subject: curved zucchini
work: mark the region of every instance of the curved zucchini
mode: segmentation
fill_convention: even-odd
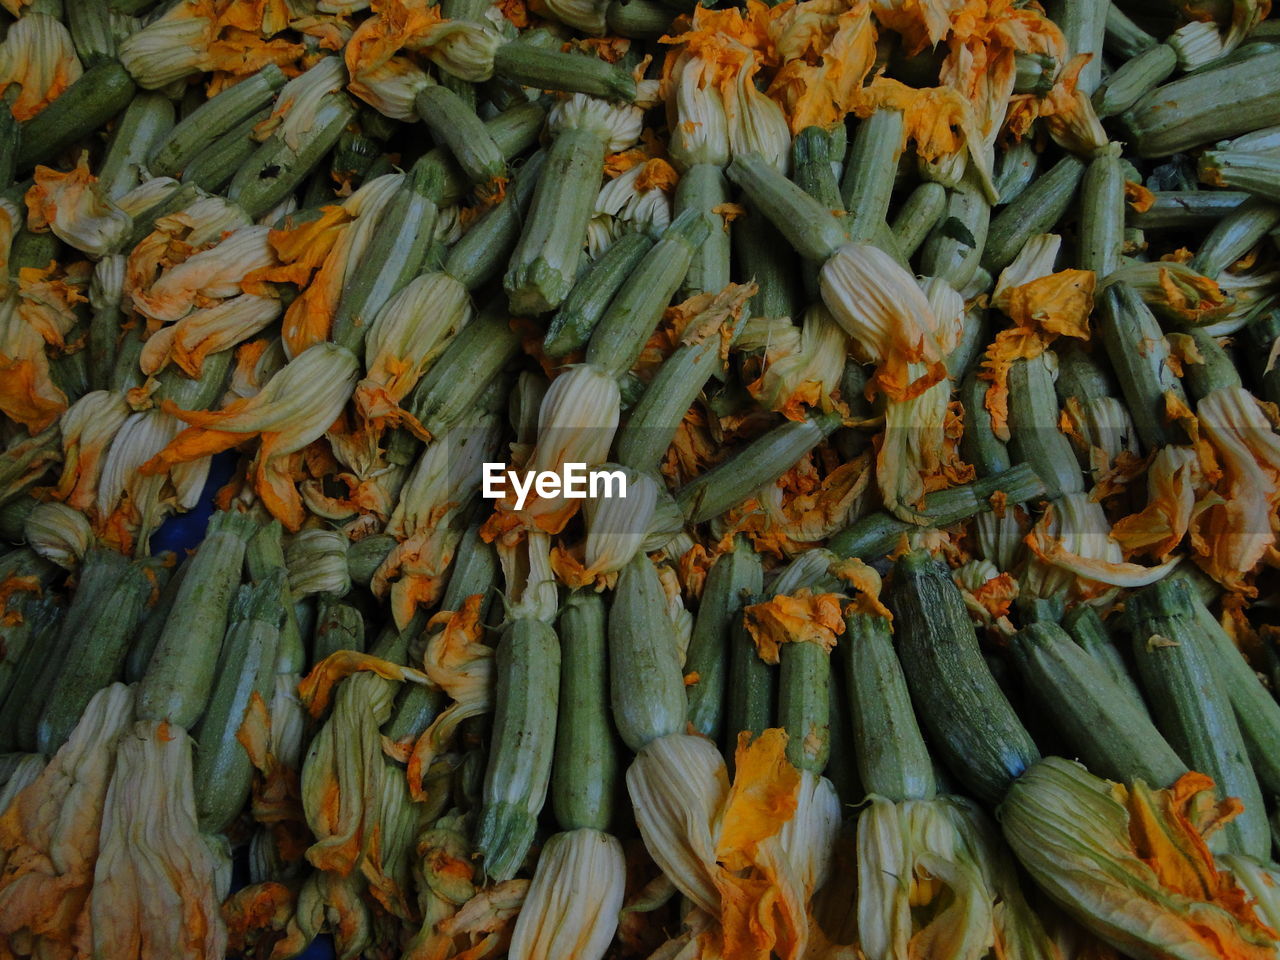
[[[928,553],[916,552],[901,557],[895,565],[888,603],[894,612],[899,654],[916,709],[933,747],[956,779],[981,801],[993,806],[1002,799],[1010,784],[1041,755],[995,681],[979,649],[977,637],[958,587]]]

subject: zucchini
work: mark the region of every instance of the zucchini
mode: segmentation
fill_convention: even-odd
[[[1042,354],[1034,358],[1014,360],[1008,375],[1009,399],[1008,417],[1011,437],[1009,452],[1013,459],[1028,463],[1045,484],[1046,497],[1054,499],[1064,494],[1085,492],[1084,481],[1069,440],[1058,427],[1059,409],[1048,355]]]
[[[946,188],[932,180],[919,184],[904,201],[893,218],[890,228],[895,238],[898,248],[905,257],[911,258],[946,214],[948,197]]]
[[[708,572],[689,643],[685,667],[686,674],[696,677],[686,689],[689,721],[696,732],[718,741],[722,730],[732,624],[741,618],[745,596],[761,593],[763,586],[763,570],[760,558],[743,537],[737,537],[732,550],[719,556]]]
[[[207,708],[192,733],[196,747],[193,782],[197,818],[203,833],[222,833],[242,810],[250,792],[253,773],[252,761],[236,737],[254,693],[268,703],[275,685],[277,653],[283,619],[284,569],[278,567],[256,584],[240,587],[219,657],[217,676]]]
[[[618,780],[619,759],[609,715],[606,624],[605,604],[598,593],[577,591],[565,600],[560,614],[561,668],[559,702],[552,781],[553,810],[561,830],[585,828],[606,832],[613,817],[613,802]]]
[[[103,161],[97,173],[99,187],[108,199],[115,200],[136,187],[142,179],[142,171],[152,147],[172,129],[174,124],[174,110],[170,101],[157,93],[143,92],[136,96],[122,114],[109,139]],[[91,0],[79,6],[98,6]]]
[[[620,237],[596,260],[586,268],[561,306],[549,323],[544,340],[544,349],[550,357],[560,358],[585,347],[613,298],[656,241],[645,232],[635,230]]]
[[[966,375],[960,387],[959,396],[964,412],[964,430],[961,441],[961,454],[966,462],[973,464],[978,475],[984,477],[998,474],[1010,468],[1011,464],[1009,452],[1004,442],[995,435],[989,413],[985,410],[985,398],[988,388],[988,382],[979,378],[976,369]]]
[[[21,126],[16,165],[19,170],[28,170],[37,163],[49,160],[66,148],[103,127],[130,104],[137,89],[130,75],[117,60],[104,61],[88,69],[57,98],[38,114]]]
[[[1043,620],[1025,627],[1013,638],[1014,662],[1022,678],[1029,708],[1046,717],[1094,774],[1126,783],[1136,778],[1158,788],[1170,787],[1188,768],[1148,718],[1144,710],[1111,677],[1106,667],[1077,645],[1061,627]]]
[[[209,149],[210,145],[244,124],[269,105],[287,79],[275,64],[267,64],[258,72],[207,100],[180,121],[151,152],[148,167],[153,176],[178,176],[194,161]]]
[[[785,643],[779,653],[777,722],[788,734],[786,753],[788,760],[798,769],[820,775],[826,767],[830,753],[830,713],[829,700],[830,652],[818,642]]]
[[[522,864],[534,840],[538,818],[549,789],[558,708],[561,654],[559,642],[553,627],[539,620],[523,617],[504,626],[495,657],[496,674],[495,709],[475,845],[483,859],[486,875],[496,883],[511,879]]]
[[[886,222],[904,139],[904,117],[902,111],[894,109],[879,109],[857,124],[849,150],[841,188],[844,210],[850,211],[852,221],[849,227],[850,238],[856,242],[875,243],[879,226]]]
[[[162,585],[163,568],[153,561],[117,562],[124,559],[114,551],[95,548],[90,554],[109,553],[114,559],[101,565],[87,557],[76,593],[88,590],[95,599],[91,606],[80,605],[74,620],[69,618],[62,628],[68,631],[66,655],[60,678],[41,711],[37,727],[37,750],[50,756],[67,740],[90,700],[101,689],[117,679],[128,650],[128,645],[141,618],[153,589]],[[106,581],[100,593],[92,578]]]
[[[165,720],[189,730],[202,714],[211,692],[219,650],[233,599],[240,580],[247,541],[259,527],[251,515],[217,511],[211,519],[203,539],[178,590],[172,610],[137,689],[137,712],[140,719]]]
[[[1149,710],[1123,654],[1095,609],[1086,605],[1078,605],[1063,618],[1062,625],[1072,639],[1104,669],[1110,679],[1133,705],[1149,716]]]
[[[312,637],[310,663],[319,663],[327,657],[341,650],[364,651],[365,639],[365,622],[360,610],[351,604],[328,595],[323,595],[317,601],[318,609]]]
[[[936,789],[932,762],[912,706],[905,676],[893,646],[890,622],[883,615],[853,614],[846,619],[846,629],[843,639],[846,683],[859,778],[867,794],[897,802],[934,797]]]
[[[731,276],[731,238],[726,222],[716,208],[730,201],[729,187],[723,171],[718,165],[699,163],[684,171],[676,187],[672,212],[677,217],[687,210],[699,210],[707,224],[706,238],[697,246],[677,297],[682,300],[701,293],[717,294],[729,284]]]
[[[0,709],[0,751],[15,751],[34,752],[36,740],[36,722],[50,686],[55,685],[64,650],[59,643],[66,633],[63,628],[66,607],[51,597],[49,601],[36,608],[38,615],[32,617],[30,632],[26,638],[26,649],[15,659],[7,682],[8,692]],[[50,680],[44,680],[46,672],[54,674]]]
[[[1107,77],[1093,94],[1092,100],[1096,113],[1100,119],[1120,114],[1131,107],[1172,75],[1177,70],[1178,60],[1176,52],[1168,44],[1162,43],[1153,46],[1131,58]]]
[[[1016,258],[1028,239],[1038,234],[1049,232],[1070,208],[1077,195],[1077,190],[1086,168],[1085,161],[1069,153],[1041,176],[1037,177],[1014,199],[1005,206],[990,224],[981,256],[981,266],[993,275],[997,275]]]
[[[1215,675],[1207,638],[1197,622],[1189,585],[1179,580],[1165,580],[1134,592],[1127,600],[1125,608],[1139,674],[1158,726],[1176,752],[1194,769],[1211,777],[1223,797],[1237,797],[1244,805],[1242,813],[1222,828],[1221,837],[1228,851],[1266,859],[1270,849],[1270,835],[1261,791],[1227,694]]]
[[[993,806],[1000,801],[1013,781],[1041,756],[995,681],[979,649],[977,637],[958,588],[944,569],[926,552],[912,552],[900,558],[894,566],[888,604],[894,612],[899,654],[915,706],[933,747],[953,775],[978,799]]]
[[[760,658],[756,645],[745,624],[745,617],[739,615],[731,622],[729,642],[729,668],[724,746],[727,757],[732,757],[738,736],[742,731],[750,732],[753,738],[774,725],[775,707],[778,684],[778,671]],[[744,598],[744,606],[763,601],[765,596]]]
[[[1081,195],[1080,214],[1079,267],[1093,271],[1100,282],[1120,266],[1124,239],[1125,215],[1124,174],[1120,159],[1120,144],[1111,142],[1094,156],[1084,174]]]
[[[635,752],[654,739],[685,731],[687,706],[678,645],[666,607],[666,597],[656,570],[646,554],[639,552],[619,573],[607,626],[611,700],[614,723],[624,743]]]
[[[545,165],[546,151],[539,150],[522,163],[514,175],[503,199],[480,216],[476,221],[448,251],[442,270],[456,279],[469,290],[474,290],[499,277],[519,238],[521,227],[529,208],[534,189]]]
[[[921,253],[921,270],[925,275],[941,277],[958,290],[964,288],[974,277],[982,261],[987,242],[991,218],[991,206],[981,190],[965,183],[949,191],[946,209],[938,225],[930,232],[923,245]]]
[[[143,678],[174,605],[187,573],[192,564],[193,555],[182,560],[162,588],[155,603],[145,614],[137,628],[125,660],[123,674],[126,683],[135,683]]]
[[[1242,191],[1214,190],[1169,190],[1153,192],[1154,202],[1146,212],[1127,211],[1127,225],[1144,230],[1189,229],[1203,230],[1209,229],[1225,216],[1233,212],[1251,198],[1249,193]]]

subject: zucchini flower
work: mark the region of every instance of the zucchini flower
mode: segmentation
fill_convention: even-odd
[[[1214,784],[1201,773],[1187,773],[1168,789],[1154,791],[1139,781],[1128,788],[1099,779],[1077,764],[1052,756],[1035,763],[1011,787],[998,812],[1005,839],[1038,886],[1085,927],[1126,955],[1142,960],[1274,957],[1280,935],[1262,921],[1233,874],[1219,868],[1204,839],[1237,813],[1231,802],[1219,803],[1213,798]]]
[[[394,681],[363,670],[345,678],[338,686],[332,711],[308,749],[302,772],[301,787],[304,812],[316,841],[307,851],[306,858],[317,870],[346,877],[357,871],[378,843],[378,805],[368,800],[383,793],[383,778],[401,776],[396,768],[388,765],[383,756],[379,728],[388,719],[398,687]]]
[[[972,960],[985,957],[995,941],[991,896],[980,868],[968,850],[954,806],[966,801],[947,797],[895,802],[872,796],[857,824],[858,926],[860,945],[869,960],[919,956]]]
[[[92,529],[84,514],[62,503],[46,502],[36,504],[23,523],[23,531],[26,541],[35,552],[65,569],[71,570],[75,568],[94,541]]]
[[[424,55],[443,71],[461,80],[474,83],[485,82],[493,77],[496,50],[507,42],[492,24],[456,20],[440,22],[411,42],[410,49]]]
[[[1136,429],[1126,406],[1119,398],[1102,396],[1083,399],[1068,397],[1064,405],[1062,416],[1062,429],[1074,443],[1082,466],[1090,472],[1094,483],[1103,497],[1120,489],[1143,464],[1137,443]]]
[[[1275,542],[1275,512],[1280,500],[1280,441],[1254,395],[1240,387],[1225,387],[1213,391],[1199,401],[1196,412],[1200,428],[1216,454],[1220,477],[1213,485],[1217,495],[1200,503],[1192,526],[1192,544],[1201,567],[1229,590],[1242,590],[1252,595],[1255,589],[1245,584],[1242,577],[1256,566]]]
[[[608,3],[597,0],[534,0],[529,9],[540,16],[547,16],[591,36],[602,36],[607,32],[606,15]]]
[[[236,446],[257,435],[262,439],[251,469],[254,488],[269,511],[294,533],[306,519],[290,470],[287,457],[315,441],[336,420],[351,393],[358,375],[358,363],[348,350],[327,342],[315,345],[289,363],[255,396],[238,400],[219,411],[182,411],[167,401],[162,408],[190,425],[139,468],[144,475],[158,474]]]
[[[868,75],[876,62],[876,27],[870,5],[826,1],[817,3],[811,0],[793,6],[771,21],[769,32],[776,45],[781,62],[768,87],[767,94],[783,106],[793,135],[813,125],[829,128],[853,110]]]
[[[539,414],[537,440],[523,471],[525,481],[531,485],[534,478],[543,473],[565,474],[565,463],[581,463],[589,470],[605,462],[618,425],[621,401],[617,380],[589,363],[571,367],[555,379],[542,402]],[[486,524],[486,538],[506,537],[519,530],[542,531],[551,534],[560,533],[584,500],[565,496],[561,491],[546,497],[526,486],[524,497],[511,488],[497,504],[495,513]]]
[[[395,120],[413,122],[419,120],[414,100],[420,91],[434,82],[422,69],[407,58],[396,56],[375,68],[364,71],[358,79],[354,79],[347,85],[350,91],[383,115]]]
[[[552,571],[550,536],[540,531],[530,531],[528,536],[514,544],[499,543],[496,548],[504,581],[503,599],[507,620],[529,619],[538,620],[548,624],[554,621],[559,606],[557,586]]]
[[[270,232],[268,239],[280,266],[258,271],[246,278],[245,291],[265,296],[270,291],[257,286],[269,282],[282,282],[296,284],[302,291],[285,312],[281,336],[290,356],[297,356],[309,347],[328,338],[341,295],[348,278],[371,243],[380,218],[403,183],[405,174],[386,174],[365,183],[339,206],[323,207],[319,218]]]
[[[790,863],[794,881],[802,892],[803,901],[807,904],[816,891],[826,884],[832,872],[836,845],[842,822],[840,799],[831,781],[808,770],[801,770],[795,813],[782,827],[778,835],[780,846]]]
[[[282,306],[278,298],[241,294],[208,307],[195,310],[175,322],[162,328],[147,339],[140,356],[140,370],[149,376],[158,373],[172,361],[191,378],[197,379],[201,376],[205,357],[229,349],[259,333],[274,322],[282,312]]]
[[[718,90],[716,66],[701,57],[683,54],[667,59],[665,77],[668,126],[671,132],[668,150],[678,169],[685,170],[697,164],[709,164],[722,167],[729,162],[728,120],[723,100]]]
[[[194,74],[209,71],[214,67],[213,43],[218,33],[217,15],[212,0],[181,0],[160,17],[124,39],[117,48],[118,57],[138,85],[146,89],[157,89]]]
[[[12,84],[18,85],[20,91],[9,107],[14,119],[23,124],[30,120],[61,95],[83,72],[69,30],[58,18],[43,12],[29,12],[10,24],[0,47],[0,95]]]
[[[1186,264],[1173,261],[1158,261],[1146,263],[1132,263],[1124,265],[1107,276],[1103,288],[1119,281],[1129,284],[1141,297],[1157,316],[1177,323],[1198,326],[1211,326],[1223,320],[1233,312],[1235,300],[1222,290],[1216,281],[1199,273]]]
[[[622,845],[615,837],[590,827],[554,834],[541,849],[533,878],[515,924],[508,956],[513,960],[559,960],[570,956],[576,960],[601,960],[610,946],[624,900],[626,867]]]
[[[847,335],[826,307],[816,303],[805,311],[799,338],[786,338],[783,343],[766,349],[763,370],[758,378],[747,385],[748,390],[767,409],[778,411],[791,420],[803,420],[806,416],[806,408],[817,407],[827,412],[835,406],[830,396],[839,386],[848,350]]]
[[[1003,631],[1013,629],[1007,618],[1011,604],[1018,594],[1017,583],[1008,572],[1003,572],[990,560],[971,560],[953,571],[953,579],[959,587],[967,609],[974,620],[988,628],[996,627]]]
[[[635,555],[649,539],[658,506],[659,490],[658,483],[651,475],[624,470],[627,475],[627,497],[588,497],[584,504],[587,537],[581,552],[558,546],[552,548],[551,561],[557,576],[571,589],[595,584],[598,589],[613,585],[617,574]],[[623,469],[607,463],[602,469]]]
[[[785,732],[771,728],[749,745],[746,732],[739,737],[734,781],[731,788],[724,761],[714,744],[700,737],[674,733],[650,742],[640,749],[626,776],[638,827],[649,853],[677,889],[702,910],[721,922],[712,934],[725,957],[766,960],[774,952],[788,960],[803,956],[809,928],[804,897],[782,846],[780,831],[797,809],[800,774],[785,758]]]
[[[145,550],[150,536],[166,515],[174,510],[186,511],[195,506],[203,489],[211,461],[205,455],[176,467],[167,478],[174,493],[165,496],[166,477],[142,475],[139,468],[168,445],[182,430],[180,421],[165,412],[153,409],[130,415],[118,429],[107,450],[97,487],[95,524],[98,535],[127,552],[136,545]]]
[[[182,262],[162,272],[153,282],[140,286],[131,286],[128,292],[134,308],[149,319],[163,323],[179,320],[199,304],[204,305],[211,301],[233,297],[242,292],[242,280],[253,271],[275,264],[275,256],[268,241],[269,227],[250,225],[236,230],[211,247],[194,254]]]
[[[22,215],[17,205],[6,199],[0,198],[0,297],[8,294],[11,283],[9,265],[13,240],[22,226]]]
[[[557,101],[548,115],[548,127],[554,134],[564,130],[588,130],[602,139],[608,154],[621,152],[637,142],[642,134],[645,107],[637,104],[611,101],[580,93],[574,93]]]
[[[61,416],[60,425],[63,459],[62,471],[55,489],[55,496],[77,511],[88,512],[96,502],[99,479],[108,447],[130,414],[129,406],[119,393],[101,390],[85,394]]]
[[[115,752],[115,767],[103,807],[101,836],[89,913],[96,956],[222,957],[226,949],[226,930],[221,916],[217,877],[220,864],[198,830],[191,774],[191,738],[181,729],[164,722],[140,721],[119,739]]]
[[[435,758],[448,748],[462,722],[471,717],[487,713],[493,709],[494,673],[493,648],[484,643],[484,629],[479,620],[484,594],[473,594],[465,599],[460,610],[439,612],[428,621],[427,629],[430,633],[423,659],[426,676],[454,701],[436,716],[414,744],[407,766],[409,788],[415,801],[425,799],[424,780]]]
[[[118,741],[132,729],[134,705],[131,688],[115,682],[93,696],[73,732],[32,783],[18,793],[0,815],[0,939],[0,947],[13,955],[39,953],[51,956],[84,955],[90,948],[90,895],[94,882],[94,866],[98,856],[104,808],[112,779]],[[152,796],[146,801],[157,805],[161,798]]]
[[[38,434],[55,422],[68,406],[67,397],[51,378],[45,339],[40,332],[22,313],[20,296],[12,292],[0,299],[0,412],[12,420],[25,426],[32,437]]]
[[[912,276],[885,252],[865,243],[849,243],[839,249],[822,267],[819,281],[823,302],[851,339],[860,360],[878,365],[873,382],[890,400],[903,400],[917,396],[946,377],[945,358],[954,346],[958,330],[936,315],[927,295]],[[918,365],[913,374],[911,364]]]
[[[288,573],[288,586],[293,595],[299,599],[317,594],[325,594],[336,597],[343,597],[350,591],[351,581],[347,562],[348,538],[339,531],[323,528],[303,530],[290,538],[285,549],[285,560]]]
[[[329,95],[340,91],[347,82],[347,73],[340,58],[333,56],[323,56],[306,71],[288,81],[277,94],[270,115],[254,128],[254,138],[261,141],[278,132],[285,145],[294,150],[302,148],[314,126],[318,111],[329,101]]]
[[[1205,486],[1200,463],[1195,451],[1189,447],[1170,445],[1159,449],[1147,469],[1147,504],[1141,511],[1121,519],[1112,528],[1112,536],[1119,543],[1126,554],[1147,554],[1163,562],[1178,547],[1190,528],[1197,503],[1197,492]]]
[[[676,172],[666,161],[656,158],[633,166],[605,184],[601,189],[595,204],[595,211],[588,226],[588,255],[596,260],[624,232],[639,230],[655,236],[660,235],[671,222],[671,197],[678,179]]]
[[[117,207],[132,218],[136,218],[143,213],[174,194],[180,186],[179,181],[171,177],[154,177],[142,181],[131,190],[111,199]]]
[[[1217,857],[1218,863],[1229,871],[1239,886],[1248,896],[1261,922],[1273,930],[1280,930],[1280,874],[1274,869],[1262,865],[1248,857],[1238,855],[1224,854]]]
[[[386,303],[375,316],[365,341],[365,375],[356,388],[354,399],[360,415],[380,430],[385,425],[394,425],[411,416],[401,409],[400,402],[413,388],[460,329],[472,319],[474,312],[466,287],[447,274],[436,272],[416,277]]]
[[[500,426],[497,415],[486,414],[459,424],[426,448],[405,483],[385,531],[398,541],[377,569],[369,586],[377,597],[390,595],[391,610],[398,626],[403,630],[419,605],[431,605],[439,601],[456,547],[463,533],[461,518],[481,483],[481,464],[497,449]]]
[[[1026,596],[1046,598],[1060,596],[1094,605],[1106,604],[1116,596],[1118,587],[1139,587],[1155,582],[1169,573],[1178,562],[1176,558],[1153,567],[1124,562],[1121,546],[1111,535],[1111,528],[1101,505],[1083,493],[1064,493],[1048,505],[1044,514],[1023,541],[1030,552],[1020,577],[1020,592]]]
[[[108,199],[97,186],[97,178],[89,172],[88,151],[82,151],[75,169],[66,174],[39,164],[34,170],[34,183],[25,196],[28,229],[37,233],[51,230],[58,238],[92,258],[99,259],[116,248],[124,241],[132,227],[132,218]]]

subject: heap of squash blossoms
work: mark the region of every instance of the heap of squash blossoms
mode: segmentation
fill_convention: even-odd
[[[1275,620],[1280,312],[1280,35],[1265,0],[1060,0],[748,0],[711,7],[670,0],[0,0],[0,849],[0,956],[109,960],[299,956],[319,939],[341,957],[949,960],[1098,958],[1259,960],[1280,957],[1280,806],[1280,667]],[[486,492],[487,463],[519,476],[563,475],[575,465],[622,478],[626,495],[510,483]]]

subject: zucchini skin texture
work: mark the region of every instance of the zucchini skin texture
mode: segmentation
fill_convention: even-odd
[[[995,681],[979,649],[977,637],[958,588],[943,569],[926,553],[916,552],[900,558],[894,568],[889,604],[894,614],[898,651],[916,710],[935,753],[970,794],[991,807],[999,803],[1014,780],[1041,757],[1039,751]]]

